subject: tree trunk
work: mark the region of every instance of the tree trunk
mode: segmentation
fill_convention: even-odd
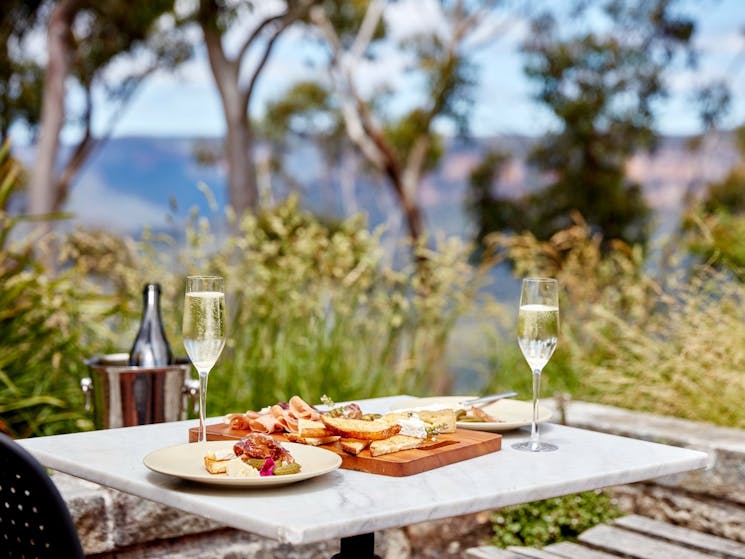
[[[226,118],[227,129],[225,150],[228,167],[228,196],[230,204],[239,217],[246,212],[254,212],[259,208],[258,190],[253,152],[253,134],[249,124],[245,107],[239,115]],[[236,112],[237,107],[231,108],[224,106],[226,116]]]
[[[423,224],[422,213],[420,208],[416,201],[410,199],[405,196],[399,199],[405,215],[410,237],[415,244],[422,238],[423,230]]]
[[[253,136],[248,117],[248,95],[241,91],[239,83],[239,70],[241,60],[233,61],[227,59],[222,44],[221,37],[214,26],[212,19],[208,19],[201,23],[210,65],[220,95],[226,122],[225,154],[228,166],[228,199],[233,209],[239,217],[247,211],[255,212],[258,208],[258,191],[253,154]],[[209,10],[213,7],[209,2],[202,7]]]
[[[55,210],[54,176],[56,159],[59,146],[59,137],[64,121],[65,80],[70,70],[72,54],[72,42],[71,27],[79,6],[79,0],[60,0],[55,6],[51,14],[48,26],[48,61],[44,81],[44,90],[39,137],[33,169],[29,186],[28,212],[32,214],[45,214]]]

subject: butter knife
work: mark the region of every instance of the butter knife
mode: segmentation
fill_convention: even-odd
[[[514,390],[505,392],[489,395],[472,399],[466,400],[459,402],[459,405],[465,407],[477,405],[484,405],[496,401],[500,399],[508,398],[518,395]]]

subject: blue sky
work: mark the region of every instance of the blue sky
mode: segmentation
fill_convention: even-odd
[[[745,0],[690,0],[688,4],[700,25],[695,40],[701,56],[697,70],[680,70],[675,73],[671,82],[673,95],[659,113],[659,130],[666,134],[691,134],[699,131],[699,124],[689,100],[694,87],[709,78],[729,78],[733,93],[733,108],[725,126],[735,126],[745,122],[745,41],[742,32],[745,22]],[[196,58],[175,73],[153,75],[134,96],[113,129],[113,136],[221,136],[225,129],[220,101],[203,51],[199,50]],[[480,75],[480,83],[472,123],[472,131],[478,135],[521,134],[540,135],[553,125],[551,114],[531,100],[532,85],[523,76],[521,58],[516,50],[525,29],[524,21],[512,20],[505,23],[499,36],[480,52],[477,59]],[[256,99],[251,108],[253,113],[260,111],[267,99],[277,96],[292,80],[313,75],[303,62],[311,54],[297,32],[289,35],[278,46],[260,82]],[[428,11],[421,8],[431,0],[399,2],[389,7],[388,18],[397,23],[402,34],[410,25],[438,25],[437,16],[423,17]],[[106,128],[111,115],[110,106],[99,107],[94,120],[94,131],[99,132]],[[383,69],[367,68],[367,79],[383,78],[375,73],[394,75],[389,63]],[[67,128],[62,139],[73,139],[77,134],[73,128]],[[395,71],[401,68],[394,63]]]

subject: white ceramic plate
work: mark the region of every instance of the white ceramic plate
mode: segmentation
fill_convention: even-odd
[[[333,452],[323,449],[306,445],[286,442],[282,444],[301,466],[301,471],[295,474],[249,478],[231,478],[224,474],[211,474],[206,471],[203,459],[207,452],[231,451],[236,441],[209,441],[205,443],[189,443],[160,449],[150,453],[143,460],[145,466],[156,472],[198,482],[219,485],[246,487],[268,487],[289,484],[322,475],[337,469],[341,463],[341,457]]]
[[[457,422],[457,427],[467,429],[495,432],[507,431],[532,424],[532,402],[509,399],[502,399],[486,405],[482,409],[491,416],[503,420],[499,422]],[[423,408],[427,409],[448,408],[458,409],[460,402],[476,396],[446,396],[442,397],[418,398],[404,401],[392,406],[396,410]],[[539,405],[538,423],[547,422],[551,416],[551,410]]]

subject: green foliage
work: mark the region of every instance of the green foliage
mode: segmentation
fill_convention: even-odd
[[[607,494],[596,491],[591,491],[572,495],[549,499],[529,504],[507,507],[494,513],[492,519],[494,534],[492,541],[494,545],[505,548],[509,546],[536,546],[540,547],[563,540],[575,540],[580,533],[596,525],[607,522],[622,515]]]
[[[739,215],[745,215],[745,126],[740,126],[734,132],[734,140],[740,154],[741,161],[734,166],[723,180],[709,184],[702,200],[702,208],[705,213],[727,212]]]
[[[423,169],[430,170],[436,166],[444,152],[442,139],[438,136],[431,134],[429,128],[431,117],[420,109],[415,109],[394,122],[390,123],[384,130],[386,136],[399,161],[405,161],[416,145],[424,137],[428,137],[429,146],[423,164]]]
[[[207,218],[195,215],[186,232],[186,246],[162,237],[146,237],[142,243],[118,239],[102,232],[88,233],[79,231],[70,236],[62,252],[63,260],[82,277],[95,281],[98,305],[95,311],[107,319],[98,321],[97,343],[114,351],[127,351],[139,317],[141,284],[157,280],[163,285],[162,306],[167,332],[175,353],[183,353],[180,327],[183,304],[183,277],[190,273],[219,273],[225,277],[230,320],[227,347],[210,376],[209,407],[211,415],[262,406],[299,394],[313,402],[325,393],[339,401],[401,392],[424,393],[447,390],[452,378],[442,360],[448,339],[457,319],[471,303],[480,274],[467,263],[468,248],[456,241],[440,242],[436,250],[418,247],[414,250],[425,264],[395,270],[386,263],[378,235],[369,233],[359,216],[330,226],[300,209],[294,197],[280,204],[243,218],[227,236],[217,238]]]
[[[686,215],[684,222],[687,233],[685,240],[689,249],[695,254],[699,255],[710,265],[734,270],[742,276],[742,272],[745,268],[745,247],[742,242],[745,231],[745,212],[734,216],[729,211],[721,209],[713,213],[709,213],[697,208],[692,208]]]
[[[144,77],[159,67],[172,68],[191,56],[191,48],[177,30],[167,28],[161,16],[173,10],[173,0],[122,1],[116,0],[101,2],[83,0],[70,3],[72,25],[64,34],[69,50],[70,72],[87,94],[86,104],[91,104],[90,93],[95,82],[103,86],[110,100],[121,102],[129,96]],[[6,0],[0,19],[0,122],[0,139],[5,139],[11,123],[23,121],[34,128],[40,120],[44,82],[44,66],[30,57],[22,42],[30,33],[44,33],[55,3],[36,0]],[[138,53],[143,60],[148,57],[147,65],[138,64],[136,69],[125,75],[117,74],[115,82],[106,78],[106,70],[111,64],[132,53]],[[85,126],[92,107],[87,106],[70,119],[80,119]],[[150,57],[142,56],[144,50],[149,50]]]
[[[231,314],[230,337],[225,353],[210,379],[212,409],[226,411],[260,406],[298,394],[315,402],[325,393],[338,400],[404,392],[424,393],[447,384],[450,376],[442,365],[442,353],[456,319],[468,304],[476,277],[466,262],[468,250],[458,243],[443,243],[437,251],[418,248],[420,254],[426,253],[426,269],[416,266],[396,271],[385,264],[378,236],[369,233],[359,218],[348,219],[332,229],[299,209],[294,197],[279,206],[243,218],[237,234],[228,238],[207,267],[224,275],[229,288],[227,299]]]
[[[356,33],[362,23],[369,6],[369,0],[323,0],[320,2],[329,20],[339,35],[346,48],[349,47],[353,41]],[[384,19],[381,18],[372,34],[372,39],[377,40],[384,38],[387,31]]]
[[[9,157],[7,143],[0,152],[0,287],[0,392],[0,429],[21,437],[37,434],[51,434],[89,427],[90,423],[82,412],[81,398],[78,383],[84,365],[80,359],[80,351],[86,332],[80,310],[81,301],[76,283],[70,274],[51,275],[35,259],[32,248],[39,248],[38,240],[31,234],[16,243],[13,232],[28,224],[23,217],[9,215],[6,211],[7,202],[17,186],[18,165]]]
[[[734,139],[740,153],[741,159],[721,181],[710,183],[707,187],[702,199],[691,205],[683,218],[683,228],[687,234],[684,240],[691,251],[713,265],[743,271],[745,267],[745,247],[741,241],[745,232],[745,125],[734,131]]]
[[[128,351],[141,314],[141,286],[148,281],[161,282],[164,324],[175,353],[183,355],[180,331],[184,276],[191,273],[218,273],[225,276],[229,314],[228,345],[210,376],[209,413],[213,415],[260,407],[298,394],[312,402],[327,394],[339,401],[399,393],[432,394],[448,391],[452,378],[444,362],[448,339],[458,319],[472,303],[480,271],[467,264],[468,248],[455,240],[436,243],[437,248],[413,247],[421,263],[397,270],[386,263],[378,234],[370,233],[359,216],[330,226],[300,209],[294,197],[280,204],[244,218],[227,234],[215,235],[207,218],[195,214],[186,231],[186,243],[146,232],[141,243],[98,231],[77,230],[64,237],[58,249],[60,271],[47,273],[34,261],[29,246],[21,253],[4,247],[2,265],[0,370],[0,416],[10,431],[23,436],[91,428],[77,383],[87,372],[83,359],[96,354]]]
[[[500,151],[488,151],[483,157],[480,163],[474,167],[469,176],[469,189],[466,204],[467,209],[478,228],[475,237],[480,245],[488,234],[495,231],[508,231],[519,232],[523,230],[525,226],[523,209],[518,202],[500,196],[495,187],[502,171],[510,159],[509,155]]]
[[[339,116],[330,105],[329,92],[321,85],[311,80],[294,84],[285,94],[282,98],[268,102],[265,113],[263,131],[267,137],[281,142],[289,131],[298,135],[319,134],[323,131],[335,130],[341,127]]]
[[[745,426],[741,403],[745,397],[745,381],[741,373],[745,363],[745,284],[729,269],[713,269],[707,266],[685,268],[682,258],[688,256],[671,251],[668,259],[658,264],[659,278],[646,269],[641,249],[616,242],[607,251],[601,250],[602,238],[593,234],[585,224],[579,223],[543,242],[528,234],[517,236],[493,235],[488,241],[514,263],[516,276],[538,274],[556,277],[560,282],[561,336],[556,355],[546,368],[548,383],[545,394],[554,389],[570,391],[574,397],[628,408],[737,427]]]
[[[551,14],[542,14],[534,20],[532,32],[523,49],[527,56],[526,74],[539,85],[538,99],[553,111],[560,123],[559,131],[548,135],[536,145],[529,157],[530,162],[551,175],[552,183],[525,199],[525,227],[542,239],[547,239],[555,232],[571,225],[570,212],[579,211],[591,226],[601,232],[607,240],[617,238],[632,243],[644,243],[647,237],[647,222],[650,212],[639,185],[626,178],[625,162],[635,151],[655,145],[653,102],[665,96],[665,72],[679,51],[685,49],[693,31],[693,23],[672,13],[671,2],[664,0],[649,2],[628,0],[601,3],[608,30],[601,36],[583,29],[560,36],[557,20]],[[582,19],[576,15],[569,28]],[[600,17],[599,13],[591,12],[587,17]]]
[[[173,69],[191,56],[191,46],[177,29],[163,25],[164,17],[172,13],[174,5],[173,0],[124,1],[114,0],[107,2],[82,2],[76,6],[75,18],[70,32],[71,72],[89,96],[93,85],[97,82],[103,84],[109,99],[120,102],[126,100],[147,75],[159,68]],[[148,63],[122,76],[118,75],[116,81],[106,80],[106,70],[114,63],[124,57],[148,52]],[[85,20],[85,25],[75,24]],[[80,119],[88,118],[84,113]]]
[[[259,125],[263,137],[272,142],[275,148],[272,152],[274,168],[286,175],[285,165],[281,163],[280,156],[290,153],[293,138],[312,138],[315,144],[326,159],[329,166],[333,166],[348,147],[348,139],[345,134],[343,120],[335,99],[324,86],[314,81],[302,81],[291,86],[284,96],[267,104],[265,115]]]
[[[24,59],[12,47],[14,43],[22,41],[27,34],[33,27],[42,2],[38,0],[7,0],[0,15],[0,142],[7,140],[10,127],[15,121],[37,122],[40,116],[41,104],[41,92],[43,80],[43,69],[36,61]]]

